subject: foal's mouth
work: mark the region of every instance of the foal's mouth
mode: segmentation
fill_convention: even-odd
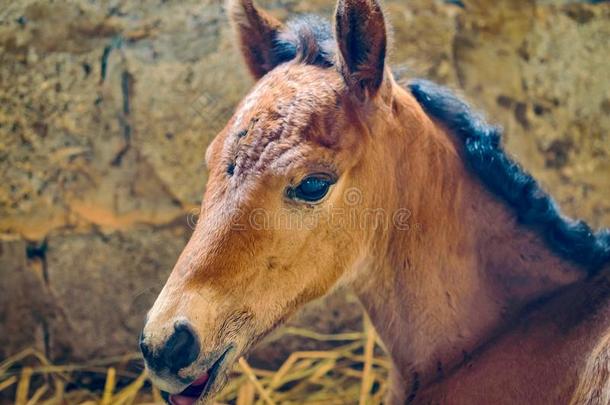
[[[166,392],[162,392],[162,395],[167,402],[172,405],[193,405],[204,398],[214,390],[217,378],[224,369],[226,358],[233,348],[233,346],[229,346],[212,365],[208,370],[198,377],[188,386],[181,392],[174,394],[170,394]]]

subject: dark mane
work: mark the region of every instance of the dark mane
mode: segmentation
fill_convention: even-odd
[[[302,15],[288,21],[284,29],[279,33],[275,39],[274,49],[273,53],[276,59],[277,64],[296,59],[308,64],[324,67],[329,67],[333,66],[336,47],[330,23],[325,19],[315,15]]]
[[[538,232],[546,241],[550,248],[565,258],[583,266],[593,273],[604,265],[610,262],[610,229],[604,229],[595,234],[585,222],[573,220],[563,216],[554,200],[542,189],[536,180],[517,163],[508,156],[501,146],[501,129],[488,124],[463,101],[446,88],[425,80],[411,81],[408,87],[413,95],[431,117],[439,121],[454,133],[463,143],[468,166],[481,180],[489,190],[506,202],[516,213],[520,222]]]

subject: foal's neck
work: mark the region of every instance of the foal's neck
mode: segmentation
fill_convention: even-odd
[[[396,393],[397,397],[404,400],[421,386],[440,378],[498,333],[527,303],[553,292],[584,277],[585,272],[555,255],[536,233],[518,224],[515,214],[501,201],[491,194],[464,165],[459,145],[449,133],[429,119],[408,93],[399,91],[394,101],[395,128],[390,128],[396,136],[383,154],[395,159],[395,184],[385,186],[409,190],[388,203],[390,211],[405,208],[411,212],[409,230],[393,229],[391,235],[378,248],[386,254],[371,270],[376,273],[374,277],[362,277],[355,288],[394,361],[396,378],[401,379],[404,392]]]

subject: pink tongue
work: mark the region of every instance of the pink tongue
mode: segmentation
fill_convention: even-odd
[[[209,376],[208,373],[204,373],[203,375],[191,383],[191,386],[197,387],[198,386],[204,385],[207,381]]]
[[[170,395],[169,399],[171,404],[172,405],[192,405],[196,403],[199,398],[199,395],[194,396],[190,395],[184,395],[197,389],[195,388],[202,387],[207,381],[210,376],[206,373],[191,383],[182,393]]]
[[[171,405],[192,405],[196,402],[198,398],[197,398],[182,396],[178,394],[173,394],[175,395],[170,395],[169,400]]]

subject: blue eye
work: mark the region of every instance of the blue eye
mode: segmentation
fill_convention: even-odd
[[[319,201],[326,196],[332,184],[334,184],[334,180],[329,176],[325,174],[314,174],[316,175],[311,175],[302,180],[296,187],[292,187],[287,190],[288,197],[294,200],[298,200],[308,202],[315,202]]]

